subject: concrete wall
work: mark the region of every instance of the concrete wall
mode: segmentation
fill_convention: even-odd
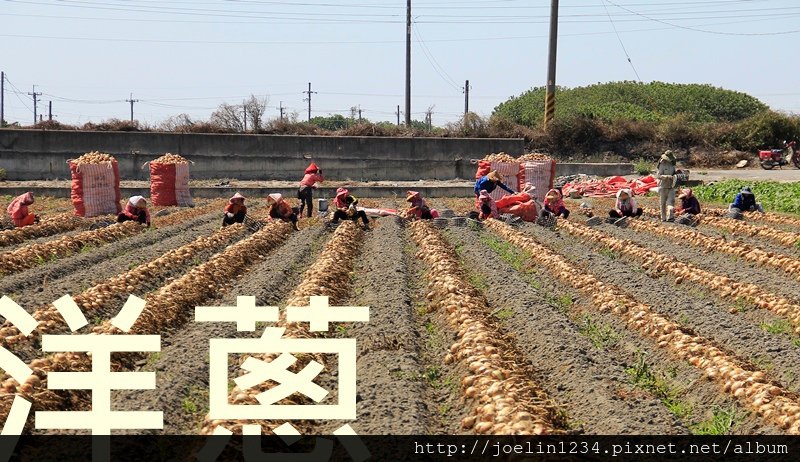
[[[556,176],[566,176],[580,174],[595,175],[603,177],[616,176],[622,176],[634,174],[633,164],[629,163],[556,163]]]
[[[260,135],[181,134],[169,133],[55,131],[1,129],[0,134],[0,168],[6,169],[8,180],[67,179],[70,173],[65,161],[90,151],[100,151],[114,155],[118,160],[122,179],[149,179],[149,170],[142,164],[167,152],[179,153],[194,162],[191,168],[191,177],[196,179],[235,178],[245,180],[265,179],[282,180],[296,180],[311,160],[318,162],[328,178],[360,181],[474,178],[475,167],[469,161],[492,152],[505,152],[517,156],[524,152],[524,139],[404,138],[380,137],[344,137]]]

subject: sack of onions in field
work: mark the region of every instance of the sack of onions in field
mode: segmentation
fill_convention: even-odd
[[[117,161],[112,155],[96,152],[89,152],[76,159],[72,159],[68,161],[72,179],[71,184],[71,199],[77,216],[90,217],[121,213],[120,175]]]
[[[478,168],[476,172],[476,180],[486,175],[491,171],[497,171],[501,178],[503,183],[514,191],[519,191],[520,163],[510,155],[502,152],[498,154],[490,154],[478,162]],[[497,188],[489,195],[496,200],[509,193],[500,188]]]
[[[168,153],[150,162],[151,198],[153,205],[160,206],[193,206],[189,188],[189,161],[180,155]]]
[[[556,166],[556,161],[542,154],[532,153],[520,157],[521,165],[521,170],[519,184],[531,183],[536,188],[531,194],[539,201],[543,201],[547,191],[553,188]]]

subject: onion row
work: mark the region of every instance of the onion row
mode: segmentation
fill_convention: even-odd
[[[596,308],[602,312],[611,312],[620,317],[631,329],[635,329],[654,339],[659,347],[665,348],[702,371],[706,377],[720,384],[723,390],[762,416],[765,421],[773,423],[790,434],[800,434],[800,402],[797,394],[789,391],[778,383],[768,379],[764,373],[722,350],[713,340],[693,335],[664,316],[654,312],[650,306],[639,302],[632,296],[617,286],[600,281],[593,275],[584,271],[575,271],[575,266],[559,255],[537,242],[530,236],[520,233],[509,226],[496,220],[487,220],[486,224],[489,229],[528,253],[534,262],[548,269],[551,274],[592,298]],[[601,236],[592,236],[593,240]]]
[[[725,252],[756,263],[763,266],[771,266],[782,270],[794,276],[800,281],[800,259],[770,251],[766,251],[758,247],[738,241],[722,241],[693,230],[683,229],[676,229],[672,227],[659,226],[643,220],[632,220],[628,223],[630,228],[639,231],[644,231],[669,237],[691,245],[711,251]]]
[[[576,236],[585,237],[590,244],[596,247],[601,246],[606,246],[615,251],[643,262],[642,267],[657,273],[669,273],[676,277],[675,283],[679,284],[685,281],[690,281],[704,286],[712,290],[722,298],[736,299],[740,298],[761,308],[772,312],[789,320],[794,326],[794,331],[800,333],[800,306],[786,298],[763,290],[756,284],[739,282],[729,277],[710,272],[691,264],[682,262],[671,256],[664,255],[636,244],[629,240],[620,240],[585,226],[563,220],[559,222],[559,227]]]
[[[329,296],[332,303],[345,302],[349,295],[349,274],[352,269],[355,257],[360,248],[359,243],[363,232],[360,227],[349,221],[341,224],[336,230],[330,240],[314,263],[305,273],[302,280],[289,297],[286,306],[308,306],[310,296]],[[229,394],[229,402],[236,404],[259,404],[255,396],[269,388],[262,385],[242,390],[236,385]],[[233,432],[240,432],[243,421],[237,420],[226,420],[212,419],[207,414],[199,434],[211,435],[217,427],[221,426]],[[287,328],[281,338],[308,338],[312,334],[300,323],[287,322],[285,318],[285,310],[281,310],[279,322],[274,326]],[[268,362],[275,358],[275,353],[256,355],[243,355],[241,362],[251,356],[262,361]],[[266,426],[269,422],[261,421],[261,426]]]
[[[247,231],[243,225],[234,225],[197,238],[192,242],[172,250],[153,260],[143,263],[124,273],[116,275],[100,283],[73,297],[77,305],[87,312],[95,311],[110,301],[130,294],[135,290],[145,287],[166,276],[171,270],[189,264],[199,252],[225,247]],[[14,325],[7,321],[0,327],[0,346],[5,347],[31,343],[42,334],[60,332],[67,330],[67,326],[56,308],[52,304],[37,308],[32,315],[39,323],[34,331],[27,337],[18,330]]]
[[[771,212],[753,212],[747,211],[742,213],[748,220],[769,222],[770,223],[785,225],[800,226],[800,219],[786,216]],[[717,217],[724,217],[728,214],[728,210],[724,209],[708,208],[704,208],[704,214],[705,214]]]
[[[459,267],[458,258],[454,250],[433,227],[422,221],[412,223],[412,237],[420,249],[416,256],[430,265],[427,297],[431,308],[445,312],[448,320],[457,332],[458,340],[451,346],[445,359],[446,363],[456,362],[464,366],[469,372],[461,381],[462,388],[468,401],[473,403],[470,415],[462,420],[462,428],[482,434],[505,434],[536,435],[561,433],[556,424],[558,417],[545,391],[529,379],[531,370],[519,364],[524,364],[511,341],[487,320],[489,311],[485,297],[467,282]]]
[[[251,236],[230,246],[213,256],[206,262],[194,268],[184,275],[147,296],[145,308],[130,330],[130,334],[159,334],[170,328],[180,327],[191,314],[194,307],[209,299],[215,292],[230,284],[231,280],[244,272],[283,242],[291,232],[291,225],[275,221]],[[33,402],[36,410],[60,410],[74,408],[88,401],[85,393],[72,390],[58,391],[47,389],[47,373],[53,371],[81,372],[91,370],[91,358],[84,353],[56,353],[48,357],[34,360],[28,363],[34,374],[21,385],[12,378],[5,379],[0,387],[0,422],[7,419],[12,401],[11,396],[18,393],[27,400]],[[112,365],[113,370],[124,370],[133,368],[137,354],[116,353]],[[108,321],[91,329],[96,334],[120,334],[119,330]]]
[[[4,247],[16,244],[32,239],[50,236],[70,231],[84,227],[88,228],[93,222],[93,220],[78,217],[69,212],[48,217],[43,217],[40,223],[8,230],[0,231],[0,247]]]

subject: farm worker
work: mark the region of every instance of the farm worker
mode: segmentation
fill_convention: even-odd
[[[570,212],[566,207],[562,198],[560,191],[556,189],[549,190],[545,196],[542,210],[539,215],[539,218],[549,218],[559,216],[565,219],[569,216]]]
[[[13,223],[16,227],[24,227],[39,222],[39,217],[29,211],[29,206],[33,204],[35,200],[32,192],[27,192],[12,200],[12,202],[7,206],[7,211]]]
[[[336,208],[332,218],[332,223],[338,223],[339,219],[350,219],[356,222],[359,218],[361,219],[365,230],[369,230],[369,220],[365,212],[357,209],[358,200],[355,196],[351,195],[346,188],[341,187],[337,189],[333,203]]]
[[[755,196],[749,186],[745,186],[735,197],[734,202],[730,204],[729,209],[737,209],[740,211],[758,211],[763,213],[764,210],[761,204],[756,202]]]
[[[324,179],[322,175],[322,170],[314,163],[312,163],[305,169],[304,176],[300,182],[300,187],[298,191],[298,198],[300,201],[299,215],[302,215],[305,206],[307,208],[307,216],[311,218],[313,211],[313,190],[317,188],[317,183],[321,183]]]
[[[675,189],[677,181],[676,172],[676,159],[672,150],[667,150],[660,158],[657,167],[657,177],[659,189],[659,204],[661,222],[674,220]]]
[[[700,204],[698,200],[693,194],[692,188],[685,188],[687,189],[682,189],[678,197],[681,201],[681,205],[677,209],[677,213],[682,214],[698,215],[701,213],[701,209]]]
[[[429,208],[427,204],[418,191],[408,191],[407,194],[406,201],[410,203],[410,207],[406,213],[406,217],[411,220],[418,219],[424,219],[429,220],[438,217],[438,212]]]
[[[637,206],[630,189],[620,189],[616,194],[616,198],[615,208],[609,211],[609,217],[613,219],[617,219],[625,217],[639,217],[643,214],[643,209]]]
[[[247,211],[247,208],[244,204],[246,198],[237,192],[229,199],[229,203],[225,206],[222,226],[224,227],[236,223],[243,223],[245,219]]]
[[[478,197],[478,200],[480,204],[480,208],[479,219],[484,220],[491,218],[500,219],[500,214],[495,201],[486,190],[481,190]]]
[[[274,219],[279,219],[285,222],[291,222],[295,230],[299,230],[297,223],[298,221],[298,214],[287,201],[283,199],[282,195],[278,193],[273,193],[268,196],[267,203],[271,206],[269,212],[270,217]]]
[[[503,183],[499,174],[496,170],[492,170],[486,175],[477,180],[474,187],[474,192],[476,197],[479,197],[482,190],[492,193],[498,186],[509,193],[514,195],[514,191]]]
[[[132,196],[121,213],[117,216],[117,222],[136,221],[149,227],[151,223],[150,220],[150,216],[145,198],[141,196]]]

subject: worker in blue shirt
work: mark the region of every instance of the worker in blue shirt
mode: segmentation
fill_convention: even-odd
[[[509,193],[514,194],[515,192],[503,183],[501,178],[497,171],[493,170],[486,175],[477,180],[475,184],[474,190],[476,198],[480,195],[480,191],[484,190],[491,194],[498,186]]]

